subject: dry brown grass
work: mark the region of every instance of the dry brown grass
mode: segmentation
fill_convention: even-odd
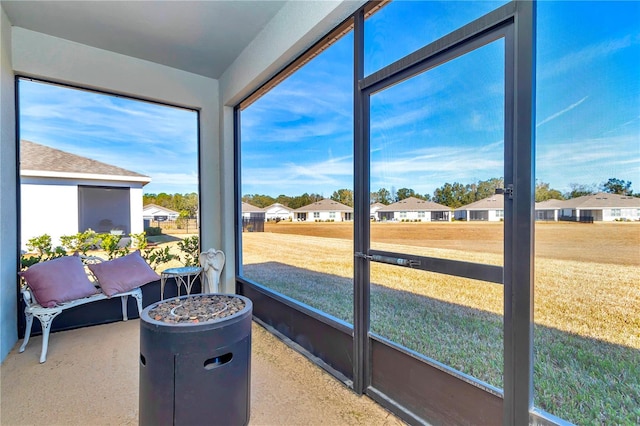
[[[561,222],[557,223],[537,222],[535,226],[536,257],[541,258],[571,260],[585,262],[605,263],[640,266],[640,223],[627,223],[621,222],[585,224]],[[448,223],[378,223],[371,223],[371,232],[372,246],[382,243],[391,243],[415,246],[457,250],[464,256],[463,252],[476,252],[502,254],[503,248],[503,223],[456,222]],[[353,223],[346,222],[324,223],[284,222],[270,222],[265,224],[265,232],[336,238],[353,240]]]
[[[640,420],[640,224],[616,223],[592,224],[536,223],[534,366],[535,405],[577,424],[635,424]],[[398,343],[498,387],[502,387],[502,364],[503,287],[499,285],[376,263],[371,263],[371,330]],[[347,321],[353,321],[353,256],[352,223],[286,223],[268,224],[265,233],[243,233],[243,275],[311,306]],[[502,223],[373,223],[371,229],[373,247],[382,250],[497,265],[502,265]]]
[[[534,375],[535,405],[576,424],[639,424],[640,413],[640,224],[587,224],[536,224]],[[376,263],[371,263],[371,331],[497,387],[502,387],[502,367],[503,286],[499,285]],[[302,302],[349,322],[353,315],[353,256],[352,223],[267,224],[265,233],[243,233],[243,275]],[[372,224],[373,247],[383,250],[496,265],[502,265],[502,224],[471,223],[424,224],[418,223]]]
[[[558,242],[548,241],[541,244],[561,250],[568,245],[567,241],[593,241],[575,233],[611,230],[616,237],[608,246],[619,246],[617,253],[627,253],[626,257],[618,254],[610,264],[604,261],[613,257],[606,248],[598,247],[596,243],[580,246],[580,250],[573,250],[574,257],[583,253],[590,261],[536,257],[535,318],[537,324],[580,335],[640,349],[640,267],[637,250],[640,245],[632,247],[640,227],[626,224],[616,224],[612,226],[564,225],[548,226],[544,225],[545,232],[537,237],[550,239],[554,234],[561,237]],[[272,232],[258,233],[244,233],[243,238],[243,265],[277,262],[301,269],[349,279],[353,276],[353,248],[351,240],[338,238],[347,226],[343,224],[291,224],[283,226],[277,224],[278,230],[295,231],[287,235]],[[387,266],[372,264],[372,282],[391,288],[500,315],[503,310],[502,286],[477,281]],[[468,225],[477,229],[455,235],[469,238],[467,246],[460,240],[455,243],[476,249],[468,253],[448,248],[417,247],[413,245],[418,235],[415,229],[426,228],[431,235],[450,224],[438,225],[432,229],[419,224],[384,224],[386,233],[379,233],[388,241],[398,241],[398,235],[394,235],[394,227],[398,225],[398,234],[413,237],[402,244],[377,243],[376,247],[384,250],[444,258],[463,259],[477,263],[502,264],[501,255],[486,250],[482,253],[480,240],[497,227],[485,224],[451,224],[456,230]],[[320,234],[324,227],[330,238],[314,236],[300,237],[301,233]],[[598,263],[592,259],[603,258]],[[566,251],[563,257],[570,257]]]

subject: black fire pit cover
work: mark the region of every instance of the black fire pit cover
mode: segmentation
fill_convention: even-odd
[[[140,374],[139,425],[245,425],[249,422],[250,404],[250,369],[252,302],[240,295],[205,294],[187,296],[161,301],[149,306],[142,312],[140,326]]]

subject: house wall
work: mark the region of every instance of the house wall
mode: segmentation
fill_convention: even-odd
[[[132,234],[138,234],[144,231],[143,210],[143,187],[142,186],[138,187],[130,187],[130,213],[131,217],[130,221],[131,231]]]
[[[17,277],[16,273],[18,269],[17,216],[17,176],[14,99],[15,93],[11,46],[12,40],[11,24],[4,11],[0,6],[0,147],[1,151],[0,160],[0,214],[0,362],[3,361],[17,340]]]
[[[616,209],[612,208],[610,209],[603,209],[601,212],[601,217],[597,216],[594,218],[597,220],[608,221],[625,220],[636,221],[640,220],[640,209],[636,208],[620,208]]]
[[[85,180],[57,179],[32,177],[22,177],[21,182],[21,233],[20,250],[27,250],[26,244],[30,238],[47,234],[51,236],[53,247],[60,245],[59,237],[63,235],[72,235],[83,230],[78,228],[80,224],[79,209],[78,186],[120,187],[128,189],[129,195],[129,218],[120,220],[124,225],[128,225],[131,229],[125,229],[127,233],[141,233],[144,229],[142,217],[142,202],[143,190],[141,184],[131,187],[126,183]],[[118,217],[118,211],[108,213],[108,204],[103,216]],[[93,229],[97,232],[107,232],[94,226]],[[113,225],[120,225],[121,223],[114,223]],[[95,218],[94,222],[101,218]]]
[[[310,211],[312,212],[307,212],[306,222],[311,222],[324,221],[322,222],[333,221],[338,222],[348,220],[352,219],[346,219],[348,212],[340,211],[333,211],[335,212],[325,211],[316,212]]]
[[[53,248],[60,245],[60,235],[72,235],[78,233],[78,186],[72,182],[51,184],[32,182],[28,179],[23,179],[21,186],[21,250],[27,250],[26,244],[29,239],[46,234],[51,235]]]
[[[504,219],[504,210],[490,210],[488,211],[489,217],[488,215],[489,219],[488,220],[492,222],[500,221]]]
[[[400,211],[392,213],[394,214],[394,220],[399,221],[405,220],[414,221],[418,220],[421,221],[430,221],[431,217],[430,212],[423,212],[413,211],[399,212]]]
[[[274,208],[266,211],[266,219],[267,221],[272,220],[274,220],[278,218],[282,220],[287,220],[292,218],[293,217],[293,213],[292,212],[285,209],[279,208]]]

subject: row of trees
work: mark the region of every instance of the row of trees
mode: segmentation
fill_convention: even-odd
[[[199,202],[199,198],[197,193],[194,192],[186,194],[178,194],[180,193],[172,194],[163,193],[155,194],[143,194],[143,205],[153,204],[176,211],[180,213],[180,218],[195,218],[197,214]]]
[[[412,197],[445,205],[451,208],[457,208],[488,197],[496,193],[496,188],[504,188],[504,178],[492,178],[487,180],[467,184],[455,183],[446,183],[441,187],[436,189],[433,194],[420,194],[409,188],[392,189],[381,188],[369,195],[371,204],[378,202],[387,205]],[[600,185],[591,185],[571,184],[569,192],[563,193],[556,189],[551,188],[549,183],[537,182],[535,190],[535,201],[539,202],[554,199],[564,200],[601,192],[640,197],[640,193],[635,195],[631,188],[632,182],[615,178],[611,178]],[[299,196],[292,196],[280,195],[274,198],[268,195],[250,194],[242,196],[242,201],[263,208],[278,203],[295,209],[325,198],[318,194],[304,194]],[[332,193],[330,198],[345,205],[353,207],[354,203],[354,195],[352,189],[340,189]]]

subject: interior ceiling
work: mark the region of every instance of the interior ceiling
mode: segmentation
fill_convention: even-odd
[[[214,1],[46,1],[2,0],[1,4],[13,26],[20,27],[83,44],[157,63],[212,78],[218,79],[242,51],[277,13],[287,1],[246,0]]]

